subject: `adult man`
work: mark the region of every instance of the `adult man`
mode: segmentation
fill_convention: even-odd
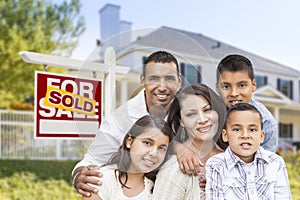
[[[81,161],[74,167],[73,176],[74,187],[76,188],[77,192],[85,196],[90,196],[90,192],[98,193],[96,189],[85,183],[90,183],[100,185],[100,183],[92,176],[97,176],[101,177],[101,175],[93,169],[99,169],[93,165],[100,165],[105,164],[113,153],[117,151],[122,141],[124,136],[133,123],[141,117],[150,113],[160,111],[164,111],[164,114],[167,114],[170,104],[181,85],[182,78],[179,72],[178,62],[174,56],[167,52],[163,51],[158,51],[151,54],[146,60],[143,67],[143,72],[140,77],[141,83],[145,88],[133,98],[129,100],[113,112],[105,117],[101,124],[99,131],[95,139],[89,148],[82,161]]]

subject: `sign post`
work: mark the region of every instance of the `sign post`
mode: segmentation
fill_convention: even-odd
[[[63,57],[23,51],[18,53],[26,63],[40,64],[44,66],[53,66],[84,71],[99,72],[104,74],[103,84],[105,105],[104,110],[102,108],[102,82],[97,80],[74,77],[69,77],[61,75],[46,73],[40,73],[36,72],[36,103],[35,115],[36,129],[36,138],[85,138],[94,137],[101,121],[102,110],[106,114],[111,112],[115,107],[115,95],[111,92],[115,92],[116,74],[123,75],[129,72],[129,67],[117,66],[114,49],[108,46],[105,53],[104,64],[88,61],[84,61]]]

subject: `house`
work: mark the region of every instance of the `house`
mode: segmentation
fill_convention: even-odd
[[[153,29],[129,30],[130,26],[126,26],[127,30],[122,32],[124,22],[120,21],[118,13],[121,8],[112,4],[108,4],[100,10],[100,18],[105,17],[108,13],[115,12],[114,19],[110,24],[119,23],[119,33],[117,33],[115,27],[111,37],[107,37],[99,46],[100,50],[96,57],[92,60],[100,61],[106,47],[111,46],[115,47],[117,58],[117,64],[125,66],[130,66],[131,70],[129,74],[123,77],[117,77],[117,85],[116,92],[117,104],[120,104],[132,96],[139,87],[139,77],[145,57],[156,50],[165,50],[171,52],[177,57],[180,64],[180,70],[184,77],[184,84],[198,82],[205,83],[215,90],[216,76],[216,67],[218,62],[224,57],[229,54],[240,54],[246,56],[252,61],[258,88],[254,94],[254,98],[263,103],[270,111],[279,123],[280,145],[282,147],[292,144],[300,146],[300,71],[265,58],[203,35],[199,33],[190,32],[169,27],[164,27]],[[100,28],[105,31],[110,30],[109,26]],[[127,25],[132,23],[126,22]]]

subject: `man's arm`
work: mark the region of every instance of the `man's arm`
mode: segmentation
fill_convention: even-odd
[[[83,195],[82,200],[102,200],[97,194],[93,194],[92,192],[91,196],[88,197],[84,196]]]
[[[124,137],[127,132],[137,119],[143,116],[148,113],[146,107],[144,96],[144,92],[142,90],[138,95],[116,109],[113,113],[109,114],[102,120],[101,125],[96,137],[93,142],[90,146],[82,161],[79,162],[74,168],[73,172],[81,170],[80,169],[76,170],[79,167],[91,165],[96,165],[100,166],[107,163],[109,159],[118,149],[122,143]],[[75,187],[78,183],[81,184],[81,188],[88,188],[82,185],[87,185],[91,179],[84,178],[83,175],[89,176],[92,172],[87,172],[85,173],[80,173],[78,178],[75,179]],[[77,192],[81,194],[80,191],[76,188]],[[71,174],[75,176],[75,172]],[[94,179],[98,177],[93,177]]]
[[[83,159],[78,163],[76,165],[73,170],[72,174],[73,180],[73,184],[77,192],[85,196],[90,196],[91,193],[97,193],[97,189],[88,184],[89,183],[97,185],[101,185],[100,181],[94,177],[102,178],[102,173],[94,171],[100,167],[87,167],[90,166],[100,166],[107,163],[109,159],[113,154],[113,153],[117,152],[120,145],[120,140],[123,139],[123,135],[122,131],[118,127],[115,121],[112,117],[103,121],[95,139],[89,147],[89,148]]]
[[[95,177],[97,177],[101,178],[103,174],[98,171],[94,171],[100,169],[99,167],[90,165],[92,166],[83,166],[79,167],[74,170],[73,179],[73,184],[78,193],[81,194],[86,197],[91,197],[92,193],[98,194],[98,190],[90,185],[91,184],[101,186],[102,183],[101,182],[99,179],[95,179]],[[86,184],[86,183],[90,183],[90,184]]]

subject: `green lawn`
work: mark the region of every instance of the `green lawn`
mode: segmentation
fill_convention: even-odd
[[[77,194],[71,184],[71,180],[70,173],[77,161],[44,161],[22,160],[0,160],[0,199],[3,200],[66,200],[81,199],[81,196]],[[288,171],[293,200],[300,200],[300,152],[296,153],[287,152],[281,154],[285,159]]]

